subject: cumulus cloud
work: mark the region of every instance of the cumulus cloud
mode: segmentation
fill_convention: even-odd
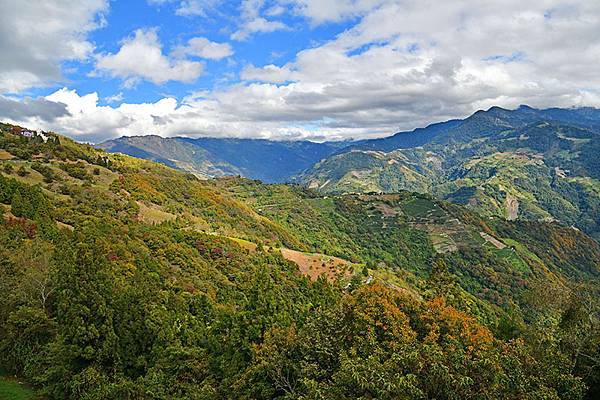
[[[283,23],[279,21],[269,20],[261,16],[261,11],[265,4],[265,0],[243,0],[240,7],[241,11],[240,17],[242,21],[238,30],[231,34],[231,39],[233,40],[242,41],[248,39],[252,34],[259,33],[267,33],[279,30],[287,29],[287,26]]]
[[[189,40],[186,46],[179,46],[174,50],[173,54],[180,57],[186,55],[194,56],[206,59],[219,60],[233,55],[233,50],[230,44],[213,42],[203,37],[196,37]]]
[[[203,73],[203,63],[181,59],[171,59],[162,53],[162,47],[159,41],[156,29],[139,29],[135,31],[134,36],[123,40],[122,45],[117,53],[111,54],[98,55],[96,61],[96,70],[101,73],[105,73],[113,77],[124,79],[127,87],[142,79],[150,81],[156,84],[162,84],[168,81],[179,81],[189,83],[194,81]]]
[[[465,116],[478,109],[496,105],[512,107],[525,103],[541,107],[550,106],[599,105],[597,91],[591,90],[600,86],[600,78],[594,66],[600,54],[600,4],[593,1],[560,2],[548,0],[529,4],[515,0],[501,3],[460,1],[437,3],[430,6],[414,1],[385,1],[295,2],[298,11],[318,21],[343,19],[353,15],[362,15],[357,24],[328,43],[299,52],[294,60],[284,65],[248,66],[241,77],[250,81],[260,81],[269,88],[270,104],[278,104],[279,110],[270,116],[284,120],[308,118],[325,133],[336,127],[350,137],[389,134],[398,129],[408,129],[439,120]],[[252,97],[257,82],[252,82],[238,97]]]
[[[176,11],[176,15],[187,16],[206,16],[207,12],[214,9],[219,2],[219,0],[182,0],[180,4]]]
[[[294,79],[294,73],[288,66],[280,67],[270,64],[260,68],[250,65],[245,67],[241,74],[241,79],[248,81],[256,80],[257,81],[273,83],[283,83]]]
[[[98,142],[119,136],[125,136],[145,134],[158,134],[164,136],[254,137],[261,138],[294,139],[315,138],[320,134],[302,121],[282,126],[278,117],[273,117],[268,111],[259,122],[256,118],[260,111],[248,108],[252,100],[246,98],[242,104],[235,105],[234,98],[245,89],[241,86],[234,90],[218,93],[199,92],[179,101],[173,98],[164,98],[152,103],[133,104],[123,103],[116,107],[100,106],[98,94],[94,92],[82,95],[73,90],[65,88],[58,90],[45,98],[48,102],[61,103],[66,106],[67,114],[55,118],[50,121],[38,119],[29,119],[25,125],[34,129],[54,130],[86,142]],[[259,85],[253,88],[255,99],[265,101],[259,106],[267,106],[266,94],[276,88]],[[271,104],[271,112],[278,106]]]
[[[64,0],[62,1],[0,1],[0,73],[0,93],[11,92],[15,93],[34,86],[43,86],[62,79],[60,63],[67,60],[84,60],[89,56],[95,46],[86,39],[88,33],[103,24],[102,15],[108,8],[108,0]]]
[[[222,0],[147,0],[148,5],[161,6],[170,3],[178,2],[179,3],[175,11],[177,15],[189,17],[206,16],[208,11],[213,11],[218,3]]]
[[[596,69],[600,56],[600,3],[590,0],[540,0],[534,3],[517,0],[474,2],[470,1],[436,2],[426,5],[417,0],[368,2],[368,1],[333,2],[340,6],[323,21],[353,18],[352,26],[329,41],[298,52],[291,61],[279,64],[249,65],[241,72],[242,81],[236,84],[193,94],[179,101],[169,98],[146,104],[123,104],[117,107],[98,106],[96,94],[80,95],[65,88],[50,96],[46,100],[65,103],[70,113],[45,124],[72,135],[93,140],[115,136],[142,134],[284,138],[319,138],[336,139],[380,136],[442,120],[466,116],[479,109],[494,105],[513,107],[523,103],[538,107],[600,105],[600,76]],[[247,17],[258,16],[275,3],[248,2]],[[312,14],[307,7],[295,9],[310,19]]]
[[[313,24],[320,24],[328,22],[338,22],[350,18],[361,16],[383,4],[393,2],[389,0],[281,0],[281,3],[292,6],[293,11],[310,19]]]
[[[0,118],[12,121],[27,121],[34,120],[48,122],[53,122],[56,118],[70,115],[65,103],[51,101],[42,97],[34,99],[30,98],[26,98],[22,101],[11,99],[0,95]]]
[[[41,122],[30,126],[34,128],[49,129],[64,133],[79,140],[89,142],[98,142],[115,136],[128,134],[130,130],[145,134],[157,133],[153,126],[153,120],[152,115],[159,116],[166,116],[175,110],[177,103],[175,99],[166,98],[154,103],[132,105],[124,103],[117,107],[103,106],[98,106],[99,96],[94,92],[80,96],[76,91],[63,88],[46,97],[48,101],[64,103],[70,115],[56,118],[53,122]]]

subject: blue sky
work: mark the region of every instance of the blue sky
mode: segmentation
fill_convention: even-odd
[[[377,137],[451,118],[464,117],[477,110],[494,106],[515,107],[522,103],[540,107],[600,106],[600,78],[597,67],[600,51],[600,3],[594,0],[485,1],[385,0],[49,0],[41,2],[0,1],[0,119],[40,129],[52,129],[81,140],[95,142],[123,135],[202,136],[326,140]]]
[[[248,65],[262,65],[272,63],[284,64],[292,60],[298,51],[332,39],[352,25],[350,20],[316,26],[307,26],[305,19],[290,13],[279,15],[277,19],[288,27],[271,33],[256,33],[243,40],[231,40],[230,36],[238,29],[239,2],[224,2],[214,6],[206,7],[205,15],[178,15],[177,11],[182,5],[176,1],[168,1],[162,4],[155,4],[142,0],[112,2],[109,11],[104,15],[106,26],[91,33],[89,39],[96,44],[98,53],[118,53],[122,39],[132,36],[137,29],[155,29],[166,54],[195,37],[202,37],[216,43],[225,43],[232,47],[232,56],[213,60],[191,55],[190,59],[204,64],[204,72],[190,84],[172,80],[160,85],[144,80],[124,90],[122,81],[101,76],[90,76],[95,67],[88,63],[77,63],[75,71],[65,76],[73,82],[68,86],[82,93],[98,91],[102,103],[116,93],[123,93],[123,101],[136,103],[157,101],[166,95],[181,98],[195,91],[210,90],[214,87],[237,83],[242,69]]]

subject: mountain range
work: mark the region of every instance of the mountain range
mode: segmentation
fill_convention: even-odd
[[[231,175],[238,175],[271,183],[288,181],[293,177],[345,146],[345,142],[334,142],[316,143],[308,141],[274,141],[257,139],[201,138],[196,139],[179,137],[165,138],[158,136],[134,136],[120,138],[100,143],[97,147],[113,153],[118,152],[159,162],[194,174],[202,178],[207,178]]]
[[[297,184],[266,184],[240,177],[207,179],[148,160],[106,152],[53,133],[39,134],[17,126],[0,124],[0,291],[0,369],[31,383],[47,398],[132,399],[204,398],[208,399],[399,398],[503,398],[594,399],[600,392],[598,376],[600,244],[582,231],[549,221],[512,220],[478,212],[428,194],[399,190],[395,193],[325,193]],[[341,157],[392,153],[354,148],[333,155],[313,168]],[[560,126],[557,135],[584,140],[589,128]],[[524,123],[518,134],[537,139],[537,124]],[[512,128],[491,135],[507,138],[516,136]],[[435,138],[451,135],[456,126]]]
[[[447,121],[380,139],[333,143],[289,142],[243,139],[215,139],[161,138],[154,136],[124,137],[103,143],[97,146],[111,152],[120,152],[161,162],[206,177],[238,175],[267,182],[295,182],[325,193],[363,193],[378,192],[391,193],[404,190],[426,193],[469,207],[487,216],[496,216],[513,219],[557,221],[583,230],[596,238],[600,238],[600,162],[597,156],[600,152],[600,110],[592,108],[562,108],[535,109],[525,105],[512,110],[495,107],[477,112],[465,119]]]

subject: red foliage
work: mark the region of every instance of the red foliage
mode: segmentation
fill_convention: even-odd
[[[206,254],[208,250],[203,241],[199,240],[198,239],[195,243],[195,246],[198,251],[202,254]]]
[[[29,239],[33,239],[37,234],[37,225],[35,222],[29,221],[25,218],[15,217],[6,218],[7,225],[13,227],[17,227],[21,229]]]

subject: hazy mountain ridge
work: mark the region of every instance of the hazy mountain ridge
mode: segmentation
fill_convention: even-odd
[[[97,147],[110,152],[118,152],[155,161],[193,173],[203,178],[231,175],[238,175],[267,182],[280,182],[289,181],[292,177],[348,144],[344,142],[334,143],[330,142],[320,143],[305,141],[273,141],[261,139],[205,138],[186,138],[182,137],[164,138],[157,136],[135,136],[131,137],[123,137],[98,144]]]

